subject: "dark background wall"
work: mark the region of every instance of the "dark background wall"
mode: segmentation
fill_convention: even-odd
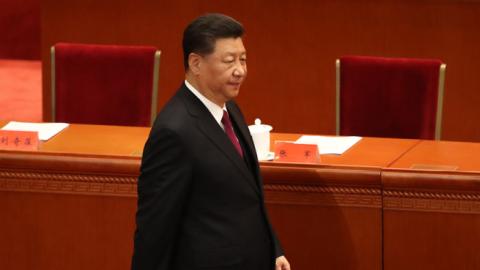
[[[40,59],[40,28],[41,0],[0,0],[0,59],[13,59],[36,60]]]
[[[159,105],[163,105],[179,86],[183,78],[181,46],[181,35],[186,24],[198,15],[208,12],[223,12],[236,18],[244,24],[247,30],[245,41],[247,47],[249,75],[238,99],[249,122],[258,117],[274,126],[274,131],[283,132],[333,134],[335,129],[334,103],[335,79],[334,61],[337,57],[350,54],[403,57],[440,58],[447,64],[446,88],[443,127],[443,139],[480,141],[480,127],[476,118],[480,115],[480,82],[479,78],[480,46],[480,1],[442,0],[344,0],[294,1],[250,0],[234,2],[228,1],[194,1],[178,0],[174,1],[80,0],[59,1],[53,0],[41,0],[41,57],[43,61],[44,105],[44,119],[49,120],[49,105],[50,74],[49,47],[57,42],[76,42],[114,44],[143,44],[154,45],[162,50]],[[8,4],[17,7],[19,0]]]

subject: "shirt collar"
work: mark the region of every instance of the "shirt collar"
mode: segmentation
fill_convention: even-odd
[[[221,121],[223,117],[223,110],[227,111],[226,107],[224,104],[223,108],[211,101],[202,94],[186,80],[185,79],[185,84],[188,89],[201,101],[210,112],[218,124],[223,128],[223,123],[222,125]]]

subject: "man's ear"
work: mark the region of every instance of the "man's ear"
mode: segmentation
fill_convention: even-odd
[[[202,57],[199,55],[195,53],[190,53],[188,59],[189,66],[189,70],[195,75],[199,75],[201,69],[202,61]]]

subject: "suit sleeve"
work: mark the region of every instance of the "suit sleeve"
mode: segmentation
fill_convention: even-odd
[[[265,204],[264,203],[265,212],[267,216],[268,224],[269,225],[272,237],[274,252],[275,258],[277,258],[284,255],[284,251],[276,233],[272,225],[271,224]],[[262,182],[263,184],[263,181]]]
[[[165,128],[154,128],[145,146],[138,185],[138,205],[136,216],[136,229],[134,239],[134,249],[131,267],[132,270],[166,270],[171,269],[172,257],[177,234],[177,228],[179,227],[191,180],[191,163],[187,155],[186,148],[181,139],[175,132]]]
[[[272,227],[271,232],[272,230],[273,240],[274,248],[275,258],[277,258],[284,255],[284,252],[279,240],[276,234],[274,229]]]

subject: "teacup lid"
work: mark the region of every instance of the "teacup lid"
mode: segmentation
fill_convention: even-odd
[[[256,124],[248,126],[251,133],[260,133],[269,132],[273,129],[272,126],[268,125],[261,124],[261,120],[258,118],[253,122]]]

